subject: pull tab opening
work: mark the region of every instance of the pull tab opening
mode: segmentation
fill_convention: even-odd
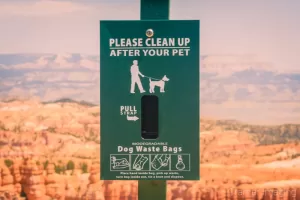
[[[156,139],[159,137],[158,130],[158,118],[159,114],[158,112],[159,108],[159,104],[158,97],[155,95],[144,95],[141,99],[141,135],[143,139]]]

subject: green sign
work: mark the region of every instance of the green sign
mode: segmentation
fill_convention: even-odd
[[[142,21],[100,21],[100,41],[101,121],[101,179],[106,180],[199,180],[199,174],[199,48],[199,20],[153,20]]]

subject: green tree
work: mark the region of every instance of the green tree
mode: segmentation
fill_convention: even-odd
[[[7,167],[11,167],[13,165],[13,161],[9,159],[6,159],[4,162]]]
[[[44,165],[44,169],[46,169],[49,163],[49,161],[47,160],[42,164]]]
[[[73,161],[69,160],[66,167],[68,171],[69,170],[74,170],[75,169],[75,165]]]
[[[82,173],[88,173],[88,167],[86,163],[82,163],[81,166]]]
[[[55,165],[55,172],[59,174],[64,174],[66,169],[65,166],[57,165]]]

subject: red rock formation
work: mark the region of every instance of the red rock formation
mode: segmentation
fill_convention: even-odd
[[[134,190],[137,190],[137,181],[121,181],[123,182],[119,182],[120,192],[119,198],[123,200],[130,200],[137,199],[137,191]]]
[[[14,183],[14,179],[12,175],[11,174],[10,170],[4,165],[2,166],[1,167],[1,181],[2,183],[0,189],[1,192],[5,192],[14,193],[15,191]]]
[[[6,199],[10,200],[15,199],[20,199],[18,194],[16,191],[14,184],[14,180],[12,175],[11,174],[10,170],[3,164],[0,167],[0,198],[2,199]]]
[[[22,191],[22,187],[20,183],[21,181],[20,167],[18,163],[15,163],[11,168],[11,174],[13,175],[15,190],[18,197],[20,196],[18,195],[20,195]]]
[[[33,159],[26,158],[24,164],[15,164],[9,169],[4,164],[0,166],[0,198],[9,199],[20,199],[19,195],[21,192],[21,183],[29,200],[46,200],[51,198],[58,200],[137,200],[137,196],[138,188],[137,181],[100,181],[100,166],[99,161],[93,162],[90,170],[89,181],[86,185],[87,176],[77,176],[75,175],[66,177],[68,183],[66,184],[62,175],[56,174],[54,168],[54,164],[50,163],[47,168],[47,175],[43,175],[43,171],[42,166],[37,165]],[[228,180],[216,179],[209,181],[202,180],[200,181],[168,181],[167,194],[167,200],[183,199],[186,200],[300,200],[300,187],[297,185],[282,185],[279,187],[273,186],[267,187],[263,184],[255,184],[251,178],[245,176],[241,176],[232,183]],[[79,184],[80,190],[78,188]]]
[[[82,197],[82,199],[87,200],[105,200],[104,195],[104,186],[103,181],[100,181],[100,162],[98,161],[94,161],[96,162],[93,162],[90,170],[89,183],[87,187],[87,189],[85,193]]]
[[[120,194],[121,188],[119,183],[121,182],[118,181],[106,181],[104,185],[105,185],[105,191],[104,196],[105,194],[105,200],[113,200],[118,199],[120,198]]]
[[[67,200],[76,200],[80,199],[79,194],[78,196],[78,192],[71,183],[67,183],[66,185],[66,189],[65,198]]]
[[[195,184],[191,185],[187,190],[187,193],[186,198],[192,200],[197,200],[201,198],[201,193],[199,189],[200,189],[199,186],[199,184]]]
[[[137,200],[138,198],[138,181],[132,181],[131,184],[131,196],[132,200]]]
[[[54,199],[61,200],[65,200],[65,185],[64,181],[59,175],[55,173],[55,166],[53,163],[49,163],[47,167],[47,176],[45,180],[46,191],[46,195]]]
[[[50,198],[46,196],[45,179],[43,175],[43,170],[42,166],[36,164],[36,161],[35,161],[31,159],[27,160],[26,166],[24,169],[23,167],[25,179],[24,182],[24,189],[28,200],[46,200]]]

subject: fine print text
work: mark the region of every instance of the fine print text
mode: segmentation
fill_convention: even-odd
[[[190,38],[149,38],[145,39],[141,38],[110,38],[109,41],[110,52],[110,56],[189,56],[190,50],[190,42],[191,42]]]

